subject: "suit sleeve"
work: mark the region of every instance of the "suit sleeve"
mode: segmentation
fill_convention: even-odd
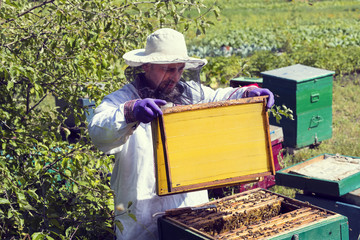
[[[244,98],[248,97],[249,92],[253,90],[253,89],[258,87],[254,86],[244,87],[235,88],[229,87],[225,88],[221,88],[214,90],[208,87],[204,86],[203,85],[203,89],[205,97],[205,102],[213,102],[218,101],[235,99]]]
[[[129,121],[129,114],[126,114],[127,108],[132,107],[133,100],[136,96],[127,93],[123,90],[119,90],[106,96],[101,103],[95,110],[94,115],[88,126],[89,134],[94,145],[99,149],[107,154],[113,154],[122,150],[122,146],[133,133],[139,124],[139,122],[132,120]]]

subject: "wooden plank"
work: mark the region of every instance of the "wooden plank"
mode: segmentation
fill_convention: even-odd
[[[157,186],[156,184],[158,196],[159,195],[165,194],[169,192],[166,169],[165,160],[165,156],[164,151],[159,151],[159,147],[164,145],[162,140],[161,133],[159,125],[159,121],[154,121],[150,124],[152,124],[153,143],[154,151],[155,167],[156,169],[155,174],[156,172]]]
[[[310,165],[316,162],[322,161],[325,157],[325,155],[321,155],[311,159],[304,162],[299,163],[289,167],[282,170],[282,172],[287,173],[291,171],[293,171],[293,172],[297,170],[301,169],[306,166]]]
[[[161,136],[161,141],[163,144],[164,161],[166,177],[168,190],[170,192],[172,192],[172,184],[171,179],[172,181],[171,175],[171,171],[168,160],[169,159],[168,152],[167,141],[165,128],[163,118],[161,115],[159,118],[159,128]]]
[[[238,183],[247,183],[251,181],[248,179],[253,179],[252,183],[253,182],[257,180],[254,179],[258,179],[262,177],[271,175],[271,172],[264,172],[262,173],[254,174],[243,176],[229,178],[201,183],[195,184],[185,185],[187,186],[172,187],[172,190],[181,192],[183,191],[201,189],[212,187],[217,187],[227,185],[225,186],[229,186]]]
[[[237,99],[231,100],[221,101],[198,104],[186,105],[181,105],[173,107],[162,109],[162,112],[165,114],[182,112],[198,110],[202,110],[212,108],[224,108],[222,107],[237,105],[242,104],[255,103],[264,102],[267,98],[267,96],[258,96],[260,97],[244,98]]]

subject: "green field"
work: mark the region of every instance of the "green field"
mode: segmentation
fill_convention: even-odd
[[[260,72],[299,63],[310,66],[331,70],[336,72],[333,89],[333,135],[331,139],[323,141],[317,148],[302,148],[289,155],[285,150],[284,161],[286,167],[323,153],[329,153],[353,156],[360,156],[360,128],[358,122],[360,118],[360,107],[358,103],[360,99],[360,78],[358,74],[360,70],[360,1],[286,1],[282,0],[270,1],[245,1],[229,0],[219,2],[219,6],[222,10],[221,15],[218,19],[213,18],[214,25],[207,30],[206,34],[195,38],[195,33],[189,33],[188,36],[191,40],[190,48],[193,55],[208,58],[210,64],[203,69],[208,72],[208,76],[221,77],[220,83],[209,82],[215,86],[227,85],[232,76],[239,72],[241,76],[260,77]],[[222,45],[227,45],[239,50],[233,52],[231,57],[223,58],[219,50]],[[277,186],[272,189],[289,196],[294,196],[295,190]],[[215,67],[220,74],[213,71]],[[224,67],[221,73],[220,67]]]
[[[253,44],[262,47],[279,47],[288,40],[296,48],[307,42],[311,43],[315,42],[329,47],[338,46],[359,46],[360,40],[360,27],[359,23],[360,19],[360,5],[359,1],[309,1],[311,4],[298,1],[287,1],[283,0],[269,1],[264,0],[250,1],[242,1],[229,0],[218,2],[221,11],[221,17],[211,19],[215,25],[208,30],[205,36],[197,38],[193,43],[204,44],[209,44],[213,46],[230,45],[237,48],[244,44]],[[209,4],[214,1],[208,1]]]

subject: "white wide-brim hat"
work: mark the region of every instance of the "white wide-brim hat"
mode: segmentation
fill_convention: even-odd
[[[124,54],[123,57],[125,61],[129,66],[134,67],[140,66],[147,63],[158,64],[185,63],[185,69],[191,69],[203,66],[207,63],[207,59],[201,59],[189,57],[184,37],[181,33],[172,29],[167,28],[163,28],[156,31],[147,37],[147,40],[145,49],[140,49],[134,50]]]

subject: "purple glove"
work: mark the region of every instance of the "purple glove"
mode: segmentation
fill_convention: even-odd
[[[250,97],[263,96],[268,95],[267,108],[269,109],[273,106],[275,101],[274,102],[274,97],[273,93],[269,90],[265,88],[255,88],[254,90],[250,91],[248,96]]]
[[[143,123],[149,123],[159,115],[162,115],[162,112],[159,106],[167,104],[166,103],[166,101],[158,99],[145,98],[145,99],[136,101],[133,108],[133,112],[135,119]]]

